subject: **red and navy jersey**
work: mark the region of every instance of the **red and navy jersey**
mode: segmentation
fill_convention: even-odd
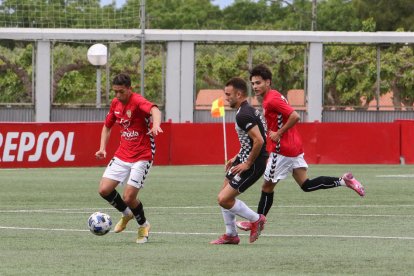
[[[282,94],[275,90],[271,90],[266,93],[263,99],[263,111],[269,131],[277,132],[287,121],[290,115],[294,110],[289,104],[286,98]],[[303,149],[302,142],[301,138],[297,130],[296,126],[293,126],[284,133],[281,138],[279,142],[272,141],[271,147],[271,151],[288,157],[295,157],[303,153]]]
[[[128,162],[136,162],[142,160],[152,160],[155,153],[155,147],[154,136],[145,134],[150,130],[150,112],[152,107],[157,106],[138,94],[132,93],[126,105],[122,104],[116,97],[112,100],[110,108],[104,123],[106,127],[111,128],[116,123],[120,125],[121,129],[121,135],[120,144],[114,155],[123,161]]]

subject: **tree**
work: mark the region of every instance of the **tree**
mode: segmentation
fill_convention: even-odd
[[[0,45],[0,102],[13,103],[13,102],[22,103],[30,103],[32,100],[32,81],[31,77],[32,69],[32,55],[33,45],[30,43],[18,43],[11,48],[12,49]]]
[[[346,0],[323,0],[318,3],[317,12],[317,29],[320,31],[357,31],[361,30],[361,21],[356,15],[356,13],[352,5],[352,1]]]
[[[395,0],[391,1],[387,0],[354,0],[352,1],[356,14],[361,21],[369,18],[373,18],[377,25],[376,31],[394,31],[398,29],[398,28],[402,28],[408,31],[414,31],[414,16],[413,12],[414,8],[414,2],[411,0]]]

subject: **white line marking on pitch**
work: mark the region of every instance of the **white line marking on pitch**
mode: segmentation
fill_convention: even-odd
[[[114,208],[110,207],[101,208],[84,208],[62,209],[30,209],[32,210],[24,209],[20,209],[0,210],[0,213],[65,213],[63,212],[72,213],[87,213],[96,211],[111,210],[115,210]],[[410,208],[414,207],[414,205],[407,204],[405,205],[294,205],[290,205],[273,206],[276,208],[403,208],[405,207]],[[160,206],[156,207],[146,206],[145,209],[219,209],[219,206]],[[256,206],[249,206],[254,208],[258,206]]]
[[[406,240],[414,240],[414,237],[407,237],[385,236],[364,236],[342,235],[309,235],[275,234],[262,234],[261,237],[294,237],[313,238],[317,237],[322,238],[340,238],[363,239],[385,239]],[[76,232],[89,232],[89,230],[85,229],[84,230],[80,229],[74,229],[52,228],[44,228],[22,227],[16,227],[0,226],[0,229],[10,230],[14,230],[49,231],[53,231]],[[191,232],[151,232],[152,234],[165,235],[198,235],[207,236],[216,235],[220,235],[220,233],[213,233]],[[129,233],[136,233],[136,231],[123,231]],[[244,236],[248,236],[248,234],[238,234]]]
[[[414,174],[399,174],[395,175],[378,175],[375,177],[384,178],[414,178]]]

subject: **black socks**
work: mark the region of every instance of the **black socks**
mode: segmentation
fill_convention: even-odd
[[[261,196],[258,207],[258,211],[257,212],[258,214],[262,214],[265,216],[266,216],[270,209],[273,203],[274,192],[268,193],[262,191]]]
[[[119,211],[122,212],[127,208],[127,206],[120,195],[116,190],[114,190],[107,196],[101,196],[106,200],[115,208]]]
[[[144,214],[143,205],[140,201],[139,204],[136,208],[131,209],[131,210],[135,217],[139,225],[143,225],[146,221],[145,215]]]
[[[308,192],[310,192],[321,189],[327,189],[334,188],[340,186],[340,178],[334,177],[321,176],[311,180],[309,179],[308,179],[303,183],[301,187],[303,191]]]

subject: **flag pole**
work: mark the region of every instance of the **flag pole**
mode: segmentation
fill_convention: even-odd
[[[224,161],[224,165],[226,165],[228,159],[227,158],[227,150],[226,135],[225,118],[225,111],[222,118],[223,118],[223,130],[224,146],[224,156],[225,160]]]

